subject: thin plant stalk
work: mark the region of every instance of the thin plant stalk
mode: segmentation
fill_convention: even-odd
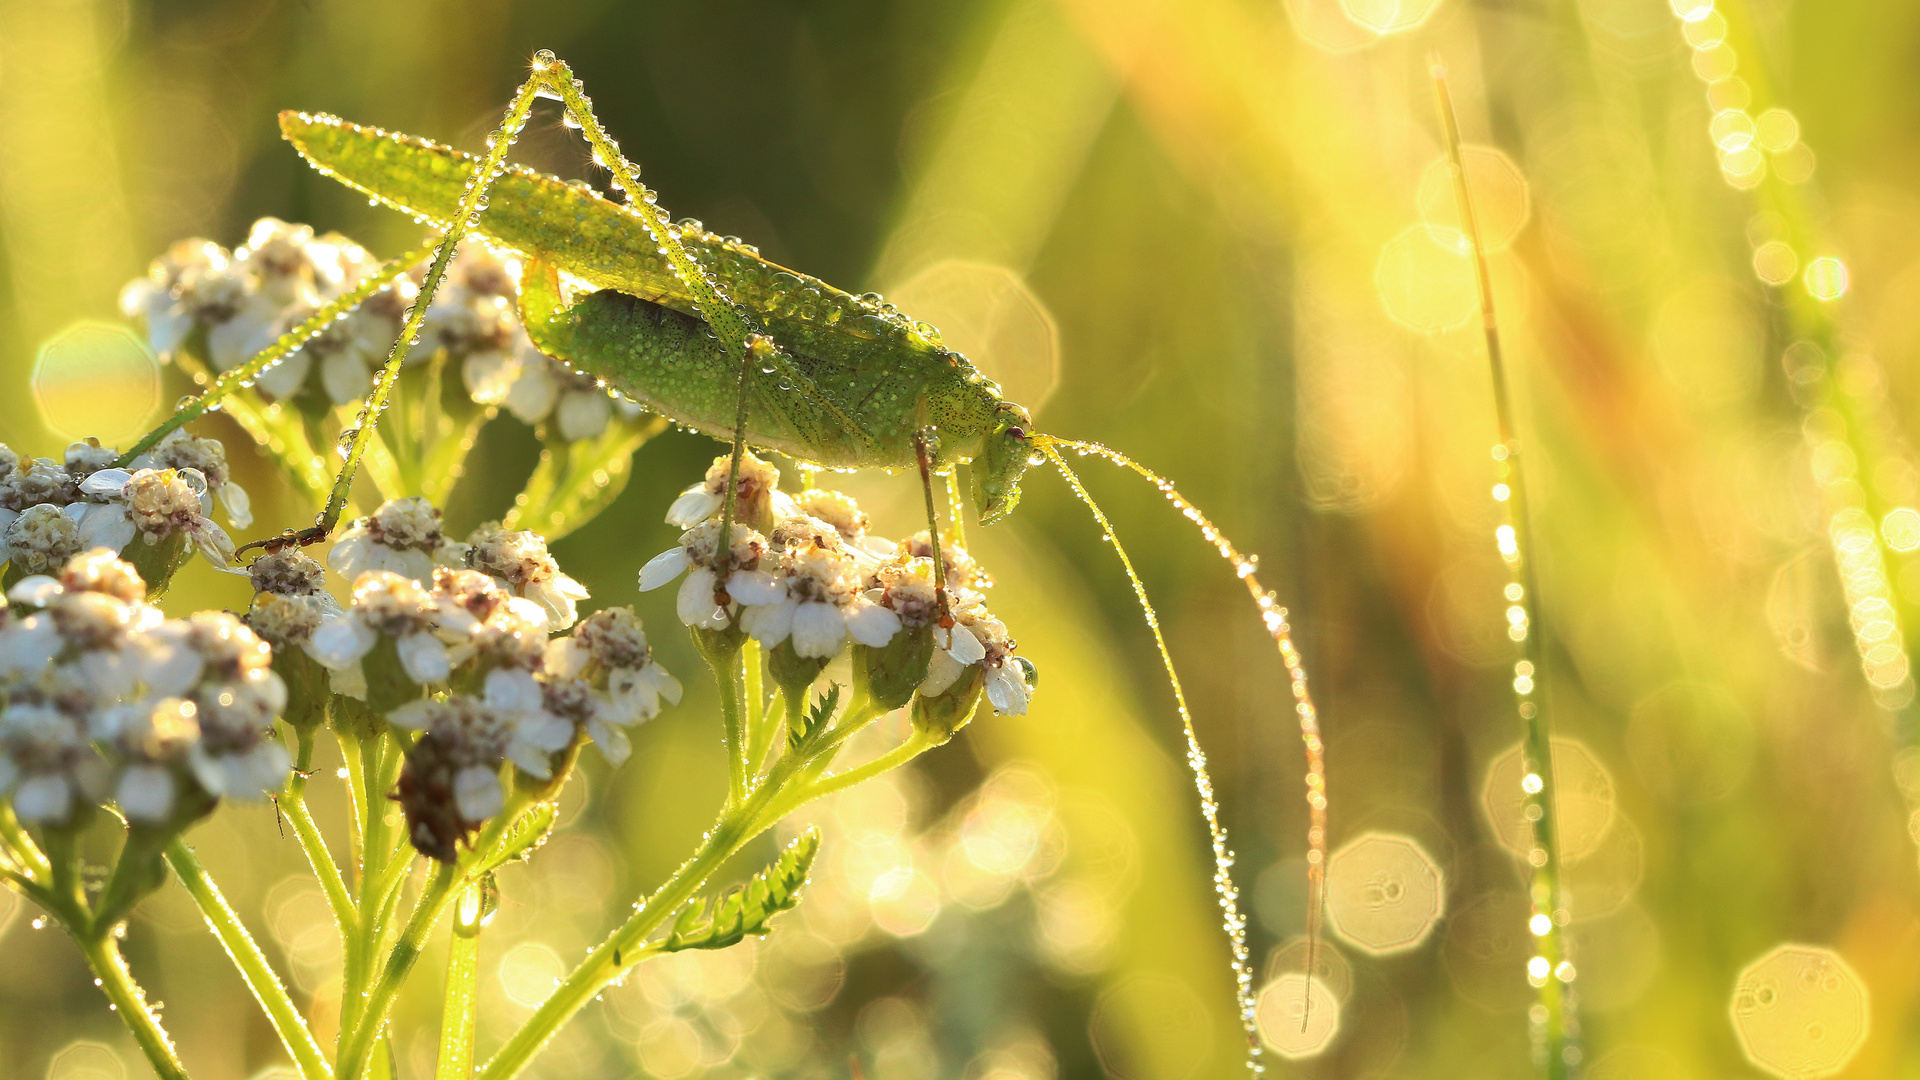
[[[1510,636],[1521,656],[1514,664],[1512,686],[1523,727],[1522,813],[1530,825],[1529,938],[1535,943],[1526,974],[1537,992],[1530,1016],[1537,1055],[1547,1080],[1562,1080],[1580,1060],[1571,983],[1573,975],[1564,929],[1568,921],[1560,858],[1549,721],[1545,707],[1543,631],[1538,610],[1534,553],[1522,463],[1521,442],[1517,436],[1487,260],[1480,239],[1463,163],[1460,138],[1443,66],[1436,56],[1431,60],[1437,106],[1445,138],[1463,238],[1472,260],[1478,291],[1484,344],[1489,361],[1499,441],[1493,449],[1497,478],[1493,494],[1503,519],[1495,538],[1510,579],[1505,588]]]
[[[268,1017],[276,1033],[302,1073],[303,1080],[322,1080],[332,1075],[312,1033],[249,932],[206,873],[183,837],[176,836],[168,845],[165,856]]]
[[[457,901],[448,956],[439,1047],[434,1080],[471,1080],[473,1073],[473,1050],[476,1028],[479,935],[486,919],[482,883],[473,883],[463,888]]]
[[[144,993],[132,977],[119,950],[117,940],[112,933],[74,935],[101,988],[143,1052],[159,1080],[189,1080],[188,1074],[173,1048],[172,1040],[147,1002]],[[312,1080],[326,1076],[324,1062],[320,1062],[321,1073],[302,1072],[303,1080]]]

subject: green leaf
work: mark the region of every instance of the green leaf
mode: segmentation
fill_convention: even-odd
[[[799,888],[804,885],[819,847],[819,833],[811,829],[791,843],[772,864],[757,873],[743,886],[737,886],[712,899],[696,899],[682,909],[659,948],[663,952],[727,948],[747,937],[767,934],[772,917],[797,905]]]
[[[552,802],[540,802],[520,816],[506,832],[498,846],[478,863],[470,873],[474,875],[488,873],[514,860],[529,857],[532,851],[544,843],[552,831],[557,817],[557,805]]]
[[[837,709],[842,689],[840,684],[834,683],[815,703],[804,718],[802,728],[789,728],[789,746],[797,751],[808,738],[827,727]]]

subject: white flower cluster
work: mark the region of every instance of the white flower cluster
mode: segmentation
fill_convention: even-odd
[[[0,716],[0,792],[23,822],[58,824],[71,820],[78,805],[110,799],[135,824],[157,825],[206,812],[220,797],[259,798],[279,790],[289,771],[288,755],[272,734],[274,720],[286,706],[287,689],[270,667],[272,649],[234,616],[209,611],[172,621],[144,602],[147,588],[135,569],[105,548],[74,556],[55,576],[26,576],[7,593],[16,609],[32,612],[0,626],[0,682],[6,701]]]
[[[160,548],[180,536],[213,564],[224,567],[235,549],[232,539],[211,518],[217,492],[229,519],[237,528],[252,523],[247,493],[231,478],[221,443],[176,431],[134,462],[133,470],[111,467],[119,453],[93,439],[70,444],[61,463],[48,458],[24,459],[0,444],[0,556],[24,574],[52,574],[80,551],[107,548],[120,555],[138,538],[146,548]],[[148,565],[149,575],[172,570]],[[138,549],[127,557],[141,561]]]
[[[228,371],[268,347],[327,302],[352,289],[380,265],[365,249],[335,233],[316,237],[311,228],[264,217],[253,224],[246,243],[232,252],[204,238],[179,241],[149,267],[149,274],[122,289],[121,308],[128,316],[143,316],[155,351],[171,355],[203,331],[205,359],[218,371]],[[383,362],[401,327],[402,316],[417,290],[403,278],[260,377],[256,387],[273,398],[292,398],[317,373],[318,390],[334,405],[356,401],[368,391],[371,369]]]
[[[791,497],[777,490],[778,473],[772,466],[748,453],[740,471],[735,523],[723,557],[719,535],[729,458],[718,458],[704,481],[680,495],[666,519],[687,529],[679,544],[649,561],[640,573],[640,590],[656,589],[686,575],[678,593],[678,616],[690,627],[714,631],[736,626],[770,649],[788,645],[799,658],[824,661],[837,655],[849,640],[872,649],[884,648],[900,633],[932,628],[935,649],[919,694],[936,698],[956,687],[971,688],[974,675],[997,713],[1024,715],[1033,683],[1032,666],[1014,655],[1016,643],[985,607],[982,591],[992,583],[959,545],[942,542],[952,628],[940,626],[930,537],[924,531],[900,545],[870,533],[870,521],[853,499],[839,492],[812,490]],[[745,522],[772,520],[765,534]]]
[[[191,345],[218,371],[230,370],[268,347],[324,305],[363,283],[380,265],[364,248],[337,234],[315,235],[311,228],[264,217],[253,224],[246,243],[232,252],[203,238],[179,241],[151,265],[148,275],[125,286],[120,297],[125,314],[144,319],[154,350],[166,355]],[[542,355],[525,335],[516,311],[519,265],[477,244],[463,244],[425,316],[420,346],[410,352],[409,364],[441,352],[458,365],[467,391],[476,404],[503,406],[528,425],[552,421],[562,439],[573,441],[599,436],[617,409],[635,413],[638,407],[619,401],[593,381]],[[398,336],[426,269],[423,263],[258,377],[255,386],[271,399],[286,400],[308,392],[316,404],[343,405],[362,400]]]
[[[437,569],[466,567],[481,571],[514,595],[530,600],[545,611],[551,630],[565,630],[577,620],[577,602],[589,596],[584,587],[561,571],[548,552],[544,538],[530,531],[506,531],[496,523],[481,524],[463,543],[450,540],[440,530],[440,512],[422,497],[391,500],[344,531],[328,556],[329,566],[348,581],[357,581],[365,572],[388,571],[424,584],[432,582]]]

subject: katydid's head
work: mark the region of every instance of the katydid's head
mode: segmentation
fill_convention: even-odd
[[[1022,406],[1004,402],[999,408],[993,426],[986,435],[982,451],[973,463],[973,498],[982,524],[990,524],[1004,517],[1014,509],[1020,498],[1020,482],[1035,451],[1029,414]]]

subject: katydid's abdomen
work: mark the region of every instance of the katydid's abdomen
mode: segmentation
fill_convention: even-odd
[[[970,461],[1002,403],[954,367],[874,342],[811,353],[796,343],[782,342],[809,387],[804,391],[779,374],[751,368],[747,439],[752,444],[834,468],[909,467],[915,463],[914,438],[928,424],[939,432],[943,457]],[[722,439],[731,439],[735,423],[740,365],[702,320],[655,302],[612,290],[595,291],[568,306],[559,299],[557,275],[536,259],[522,277],[522,311],[529,336],[542,351],[598,379],[662,416]]]

